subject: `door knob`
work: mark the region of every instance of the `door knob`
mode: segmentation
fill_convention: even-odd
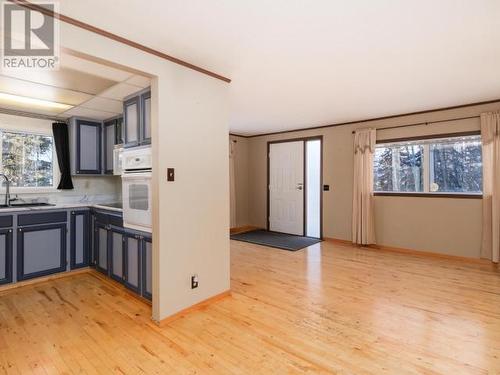
[[[301,191],[303,188],[303,183],[297,183],[297,190]]]

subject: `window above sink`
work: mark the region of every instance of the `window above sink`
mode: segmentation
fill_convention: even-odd
[[[53,136],[48,134],[40,134],[22,131],[0,130],[0,171],[8,177],[11,183],[11,193],[38,193],[54,191],[59,178],[59,172],[55,150]]]

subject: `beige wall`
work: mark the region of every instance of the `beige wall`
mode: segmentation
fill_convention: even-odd
[[[230,140],[237,141],[234,145],[235,154],[234,155],[235,182],[236,198],[236,227],[248,225],[249,221],[248,211],[249,187],[249,182],[248,175],[249,171],[248,158],[248,145],[249,141],[247,138],[234,136],[230,136]]]
[[[323,172],[324,184],[330,184],[330,192],[323,192],[323,228],[325,237],[347,240],[351,240],[351,211],[353,168],[352,131],[357,128],[372,127],[383,127],[477,115],[481,112],[500,109],[500,103],[424,114],[315,130],[301,131],[277,135],[248,138],[248,201],[248,213],[238,213],[242,217],[248,216],[248,224],[262,227],[266,227],[266,188],[267,170],[266,149],[268,141],[306,136],[323,135]],[[476,258],[480,257],[481,221],[481,199],[392,197],[381,197],[375,197],[377,243],[382,245]],[[379,140],[401,137],[455,132],[480,129],[479,119],[469,119],[443,123],[398,129],[380,130],[376,135]]]
[[[159,308],[166,317],[182,309],[230,289],[229,262],[229,165],[227,84],[182,68],[171,79],[159,77],[153,86],[153,93],[158,93],[154,106],[163,120],[159,121],[160,126],[154,134],[157,141],[152,140],[157,152],[157,159],[154,169],[158,174],[154,185],[158,187],[158,222],[154,229],[154,238],[160,241],[159,281],[161,297]],[[167,182],[165,173],[168,167],[175,167],[175,182]],[[196,273],[199,278],[199,287],[191,291],[191,277]]]
[[[153,319],[159,321],[185,308],[228,290],[230,286],[229,269],[229,186],[228,163],[228,84],[131,47],[61,22],[61,46],[109,62],[116,63],[152,76],[152,114],[153,184]],[[167,167],[175,168],[176,182],[168,182],[166,177]],[[193,291],[190,287],[190,278],[195,272],[199,277],[199,287]]]

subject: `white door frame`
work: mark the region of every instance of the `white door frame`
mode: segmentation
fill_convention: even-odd
[[[323,135],[318,136],[304,137],[273,141],[267,141],[267,189],[266,187],[267,194],[267,230],[270,231],[270,152],[271,144],[302,141],[304,142],[304,169],[303,171],[304,175],[303,194],[304,198],[303,200],[304,204],[303,215],[304,215],[303,222],[303,231],[302,235],[306,236],[307,220],[307,198],[307,184],[306,177],[307,179],[306,168],[307,141],[312,140],[320,140],[321,155],[320,162],[320,234],[320,239],[323,239],[323,167]]]

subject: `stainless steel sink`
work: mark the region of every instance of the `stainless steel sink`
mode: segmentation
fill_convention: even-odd
[[[50,206],[54,206],[54,204],[47,203],[41,202],[37,202],[39,203],[13,203],[9,206],[5,205],[0,205],[0,209],[13,208],[22,208],[37,207]]]

